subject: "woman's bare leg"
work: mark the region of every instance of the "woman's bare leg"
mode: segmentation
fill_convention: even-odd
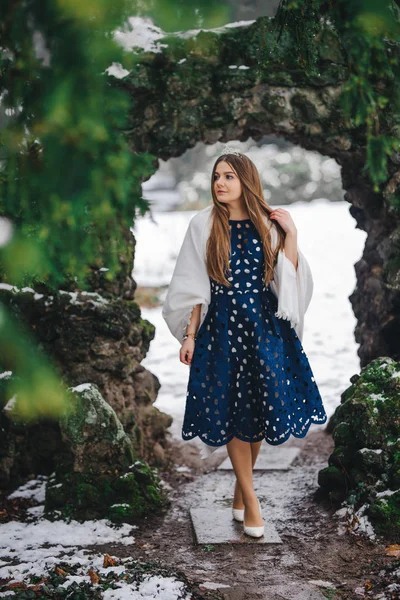
[[[243,509],[244,505],[242,491],[239,484],[238,480],[236,478],[234,493],[234,497],[232,507],[238,509]],[[250,443],[252,456],[252,468],[254,468],[262,443],[262,439],[261,441],[257,442]]]
[[[259,511],[257,500],[253,485],[253,455],[250,443],[238,439],[234,437],[227,445],[227,449],[237,480],[242,491],[242,495],[244,504],[244,516],[246,525],[251,527],[256,526],[261,526],[264,524]]]

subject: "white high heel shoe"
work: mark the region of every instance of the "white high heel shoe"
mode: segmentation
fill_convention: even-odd
[[[235,521],[243,522],[244,520],[244,509],[237,509],[233,507],[232,508],[232,513],[233,519],[237,520]]]
[[[244,533],[250,536],[255,537],[260,537],[264,535],[264,530],[265,526],[246,526],[243,518],[244,532]],[[257,498],[260,514],[262,517],[261,512],[261,508],[259,500]]]
[[[232,506],[232,515],[234,520],[241,522],[243,522],[244,518],[244,508],[242,509],[237,509]]]

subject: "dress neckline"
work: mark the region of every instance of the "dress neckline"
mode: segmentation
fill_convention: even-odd
[[[247,219],[235,220],[231,219],[227,220],[230,222],[240,222],[251,221],[251,219],[249,218]]]

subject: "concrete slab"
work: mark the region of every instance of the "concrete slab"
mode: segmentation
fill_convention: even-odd
[[[254,467],[254,470],[276,470],[287,471],[300,452],[300,448],[296,447],[282,447],[263,444]],[[233,468],[229,455],[217,468],[223,470],[232,470]]]
[[[322,593],[319,589],[300,580],[291,580],[280,584],[276,584],[272,581],[268,586],[262,585],[236,586],[234,585],[230,588],[220,588],[218,591],[225,600],[326,600],[327,596]]]
[[[190,509],[190,515],[193,525],[196,537],[197,544],[247,543],[266,544],[281,544],[282,541],[274,525],[264,518],[265,528],[264,536],[260,538],[253,538],[243,533],[243,524],[234,520],[230,508],[223,508],[223,509],[208,505],[207,507],[198,507]]]

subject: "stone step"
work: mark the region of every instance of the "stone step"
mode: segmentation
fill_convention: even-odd
[[[293,461],[298,455],[301,449],[297,447],[291,447],[273,446],[264,442],[262,445],[253,470],[276,470],[285,471],[289,469]],[[223,470],[232,470],[233,468],[229,455],[226,458],[217,468]]]
[[[281,544],[282,541],[274,525],[264,518],[265,530],[264,536],[257,538],[253,538],[243,533],[243,524],[233,519],[230,505],[228,508],[219,508],[214,505],[205,507],[196,507],[189,510],[194,529],[197,543],[202,545],[207,544],[242,543],[271,544]]]
[[[221,596],[226,600],[326,600],[327,596],[322,593],[319,588],[306,582],[299,580],[287,580],[281,583],[277,583],[273,581],[268,585],[253,585],[245,586],[241,585],[237,586],[234,585],[229,588],[217,588]]]

